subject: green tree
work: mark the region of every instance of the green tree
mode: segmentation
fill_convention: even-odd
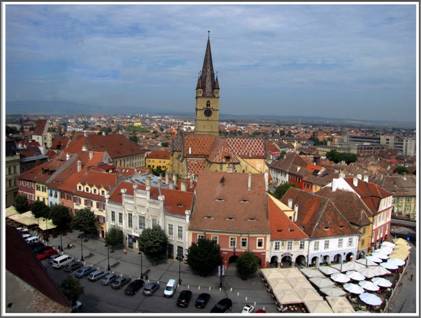
[[[345,163],[348,164],[349,164],[356,161],[357,160],[357,156],[356,154],[348,153],[341,153],[334,149],[326,153],[326,157],[330,160],[336,163],[343,161],[347,162]]]
[[[78,211],[76,213],[73,219],[72,224],[72,228],[81,231],[85,234],[89,235],[90,234],[95,235],[98,233],[96,216],[95,215],[90,209],[85,208]]]
[[[154,169],[152,169],[152,174],[156,176],[164,176],[165,172],[165,171],[160,168],[162,167],[158,167]]]
[[[54,205],[50,210],[50,217],[53,223],[57,227],[57,231],[61,234],[65,233],[70,227],[70,226],[72,219],[68,208],[62,205]]]
[[[273,194],[276,198],[281,199],[284,194],[288,191],[288,189],[294,186],[293,184],[285,183],[280,185],[275,189],[275,192]]]
[[[63,293],[66,297],[68,299],[73,303],[75,303],[78,299],[84,292],[84,290],[79,281],[73,277],[72,276],[68,276],[65,280],[63,280],[60,286],[60,288]]]
[[[15,201],[14,205],[17,212],[22,213],[27,212],[30,208],[29,204],[26,197],[22,195],[17,195],[15,199]]]
[[[407,173],[409,172],[407,168],[404,166],[398,166],[395,168],[395,172],[402,175]]]
[[[128,138],[135,143],[138,143],[138,137],[136,135],[132,135]]]
[[[161,146],[164,147],[169,147],[169,143],[167,142],[161,142]]]
[[[32,204],[31,209],[32,213],[36,218],[45,217],[43,218],[48,218],[50,212],[50,208],[42,201],[36,201]]]
[[[237,272],[241,279],[245,280],[255,274],[258,268],[259,262],[259,261],[258,257],[254,254],[250,252],[245,252],[245,253],[238,257],[238,258],[236,262]]]
[[[122,230],[119,229],[115,227],[111,227],[108,232],[105,238],[106,244],[114,248],[123,246],[123,239],[124,239]]]
[[[168,239],[164,231],[158,226],[156,225],[151,228],[143,230],[143,231],[139,238],[140,250],[153,262],[157,262],[161,261],[167,257],[167,251]]]
[[[221,262],[220,248],[216,241],[202,238],[204,239],[199,239],[197,243],[193,243],[189,249],[188,254],[187,261],[192,271],[202,276],[206,276],[212,274]]]

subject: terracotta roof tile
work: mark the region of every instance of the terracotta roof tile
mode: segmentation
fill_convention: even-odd
[[[36,123],[34,130],[33,135],[43,135],[46,128],[47,122],[47,120],[37,120]]]
[[[191,174],[198,175],[203,171],[204,171],[206,167],[206,163],[205,159],[187,159],[187,170],[188,174]]]
[[[295,170],[294,172],[296,172],[296,167],[306,167],[308,164],[304,159],[294,152],[287,152],[284,159],[272,161],[271,165],[270,166],[271,169],[280,170],[287,172],[289,172]]]
[[[154,150],[156,151],[152,151],[147,154],[147,158],[150,159],[164,159],[169,160],[170,158],[170,152],[167,150]]]

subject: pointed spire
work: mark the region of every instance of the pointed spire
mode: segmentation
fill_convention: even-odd
[[[210,31],[208,31],[208,37],[206,49],[202,69],[201,74],[198,79],[198,83],[197,84],[196,89],[199,88],[203,89],[203,96],[208,97],[213,97],[213,91],[215,87],[216,83],[215,76],[212,59],[210,40]]]

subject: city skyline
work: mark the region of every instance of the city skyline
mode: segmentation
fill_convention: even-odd
[[[414,121],[416,109],[415,26],[415,6],[403,5],[310,5],[272,5],[268,6],[232,5],[226,10],[219,5],[119,6],[54,5],[20,6],[8,5],[6,11],[7,101],[27,101],[70,102],[90,105],[112,113],[122,107],[154,108],[158,111],[193,112],[195,80],[201,67],[207,36],[207,31],[211,29],[212,52],[221,87],[221,114],[235,114],[289,116],[293,115],[379,120]]]

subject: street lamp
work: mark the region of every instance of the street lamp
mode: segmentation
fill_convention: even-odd
[[[111,270],[110,265],[109,257],[110,251],[109,245],[107,245],[107,265],[108,263],[107,270],[109,271]]]
[[[179,275],[179,279],[178,281],[180,286],[182,282],[181,277],[181,256],[178,256],[177,258],[179,262],[179,268],[178,266]]]
[[[81,236],[81,261],[83,262],[84,261],[83,252],[83,239]]]
[[[139,252],[139,253],[141,257],[140,260],[141,273],[140,278],[143,279],[143,255],[140,249]]]

